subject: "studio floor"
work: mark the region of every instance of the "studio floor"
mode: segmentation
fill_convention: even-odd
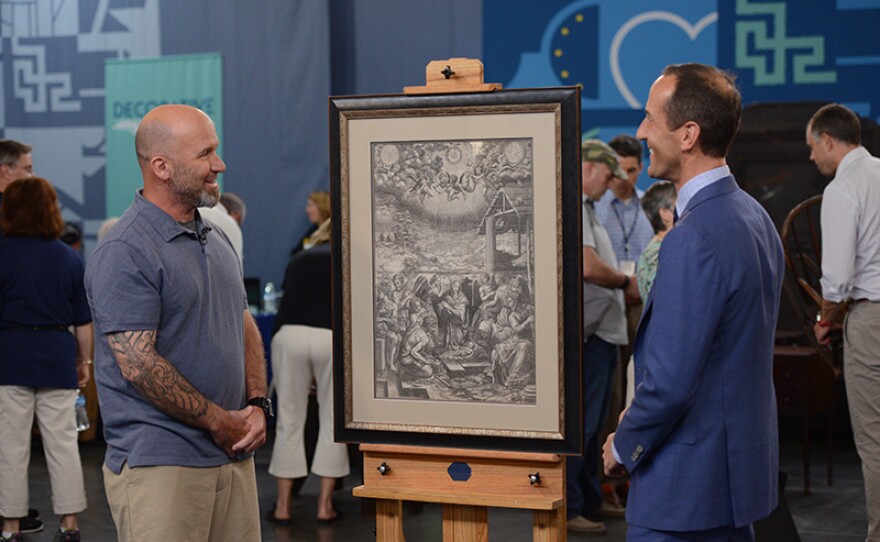
[[[862,542],[865,538],[865,504],[859,459],[851,443],[838,440],[834,454],[834,479],[832,487],[825,484],[825,446],[817,440],[812,447],[812,495],[803,496],[802,446],[798,440],[782,440],[781,469],[788,474],[785,498],[801,540],[805,542]],[[261,535],[252,540],[287,542],[358,542],[375,540],[373,508],[351,494],[351,488],[360,483],[358,474],[354,473],[345,479],[345,485],[335,495],[336,505],[345,516],[331,525],[319,526],[315,520],[315,502],[318,488],[316,479],[309,478],[294,501],[292,526],[280,527],[263,520]],[[113,542],[116,537],[103,489],[101,469],[104,451],[103,443],[85,443],[80,445],[90,507],[80,517],[80,528],[84,541]],[[30,472],[30,504],[41,511],[47,528],[42,532],[26,535],[25,540],[31,542],[51,542],[58,520],[51,512],[50,490],[45,460],[39,441],[35,441]],[[531,542],[531,512],[518,510],[491,509],[489,515],[489,542]],[[408,542],[441,541],[441,510],[439,505],[410,506],[405,510],[404,529]],[[264,513],[275,497],[275,481],[267,472],[272,443],[257,453],[256,460],[261,509]],[[604,540],[613,542],[626,540],[626,523],[621,519],[606,520],[608,532],[604,538],[590,537],[576,533],[569,533],[568,540]]]

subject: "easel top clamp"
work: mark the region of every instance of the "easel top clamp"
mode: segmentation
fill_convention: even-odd
[[[426,86],[408,86],[403,89],[405,95],[418,95],[479,92],[490,92],[502,89],[502,83],[484,83],[484,67],[481,61],[477,59],[461,58],[452,58],[445,60],[430,61],[426,67]]]

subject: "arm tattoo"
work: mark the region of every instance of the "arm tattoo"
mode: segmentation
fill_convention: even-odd
[[[165,413],[186,423],[199,427],[205,427],[206,421],[205,417],[210,404],[209,400],[200,392],[170,363],[155,351],[156,330],[140,330],[111,333],[106,335],[110,347],[116,359],[124,378],[129,382],[155,406]]]

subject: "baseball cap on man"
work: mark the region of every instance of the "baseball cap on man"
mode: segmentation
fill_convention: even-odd
[[[619,179],[626,180],[627,176],[619,163],[619,158],[616,152],[610,146],[598,139],[589,139],[582,142],[582,160],[586,161],[602,163],[606,164],[610,169],[613,175]]]

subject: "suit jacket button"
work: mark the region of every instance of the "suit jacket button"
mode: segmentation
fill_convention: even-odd
[[[633,461],[637,461],[638,457],[639,457],[639,453],[638,452],[634,452],[631,456],[631,460]]]

